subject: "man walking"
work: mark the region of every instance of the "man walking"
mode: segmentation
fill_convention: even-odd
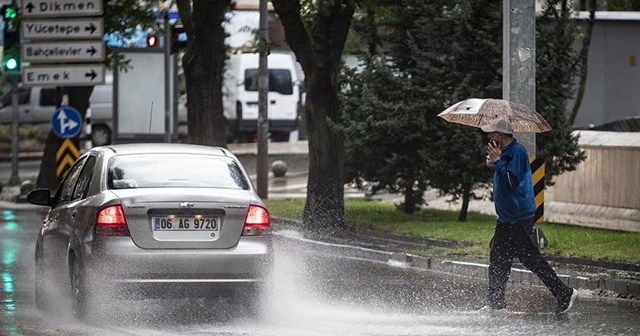
[[[557,312],[562,313],[570,310],[577,296],[577,291],[562,282],[540,252],[534,238],[535,203],[531,171],[528,155],[525,148],[513,138],[512,126],[509,120],[505,118],[497,118],[488,125],[481,127],[484,132],[488,133],[489,143],[487,153],[487,163],[494,168],[493,189],[493,196],[497,218],[494,234],[490,244],[490,257],[488,299],[490,309],[506,309],[505,291],[514,257],[518,257],[521,263],[539,277],[557,300]]]

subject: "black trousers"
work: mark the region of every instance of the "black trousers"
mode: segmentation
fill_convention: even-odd
[[[537,246],[534,235],[533,218],[513,223],[496,223],[494,235],[491,240],[490,248],[489,284],[488,295],[489,303],[492,308],[499,309],[506,307],[505,296],[505,291],[514,257],[518,257],[521,263],[532,272],[537,275],[555,297],[565,296],[573,290],[563,283],[542,255]]]

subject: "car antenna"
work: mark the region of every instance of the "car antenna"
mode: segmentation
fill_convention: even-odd
[[[151,141],[151,127],[152,123],[153,105],[153,101],[151,101],[150,118],[148,134],[148,139],[150,143]]]

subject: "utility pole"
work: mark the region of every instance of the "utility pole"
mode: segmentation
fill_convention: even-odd
[[[260,0],[259,9],[259,20],[260,40],[258,49],[259,51],[259,67],[258,90],[258,118],[257,133],[258,137],[257,142],[257,162],[256,166],[257,176],[257,191],[259,196],[264,199],[268,198],[268,103],[268,92],[269,88],[268,71],[268,63],[267,59],[269,51],[268,28],[268,21],[267,0]]]
[[[514,102],[523,104],[535,110],[536,69],[536,43],[535,39],[536,27],[535,0],[503,0],[503,98]],[[515,137],[526,149],[530,158],[535,162],[537,158],[535,133],[514,133]],[[534,189],[536,206],[536,224],[543,220],[544,207],[544,189],[538,191]],[[543,248],[546,244],[546,239],[540,228],[535,225],[534,233],[538,247]],[[534,186],[541,182],[544,186],[544,179],[537,181],[533,174],[532,178]],[[542,169],[538,168],[544,178],[544,163],[542,163]]]
[[[164,141],[166,143],[171,143],[171,108],[173,93],[171,89],[171,60],[172,37],[171,32],[168,9],[164,13],[164,22],[163,20],[165,31],[163,48],[164,54],[165,76],[164,74],[165,86],[165,109],[164,113],[165,119],[164,126],[165,124]]]
[[[13,118],[12,123],[12,171],[8,184],[11,185],[16,185],[20,183],[18,171],[18,151],[19,147],[18,146],[19,136],[18,132],[19,116],[19,108],[17,90],[17,86],[18,85],[14,84],[12,89],[11,98],[12,114]]]
[[[535,0],[503,0],[503,99],[526,105],[535,110],[535,84],[536,80],[535,67],[536,63],[535,32],[536,15],[535,10]],[[524,145],[530,157],[536,157],[535,133],[515,133],[517,140]]]

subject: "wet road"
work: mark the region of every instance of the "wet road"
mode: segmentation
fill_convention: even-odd
[[[353,258],[343,253],[334,253],[330,245],[313,243],[279,236],[276,246],[277,252],[273,287],[268,295],[263,316],[244,314],[234,305],[224,302],[215,310],[208,309],[198,300],[123,300],[105,303],[98,318],[88,323],[77,322],[67,316],[67,303],[61,302],[56,313],[44,314],[36,310],[33,292],[33,243],[42,216],[32,210],[0,210],[0,276],[0,335],[336,335],[640,335],[640,302],[599,298],[584,290],[570,315],[551,314],[555,301],[542,287],[510,287],[508,292],[510,311],[498,314],[478,313],[474,310],[483,304],[485,281],[405,267],[401,264],[375,262]]]

